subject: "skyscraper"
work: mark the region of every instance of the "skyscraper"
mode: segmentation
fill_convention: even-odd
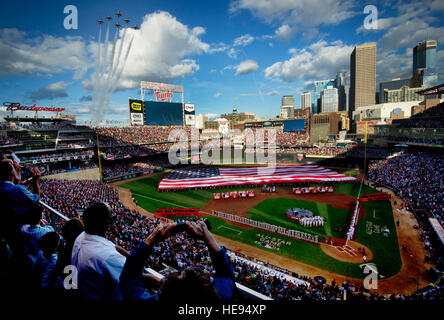
[[[436,58],[437,40],[428,40],[418,44],[418,45],[413,48],[413,72],[412,77],[410,81],[410,87],[412,88],[419,87],[423,85],[427,88],[435,86],[438,84],[438,71],[436,68]]]
[[[327,88],[322,91],[321,94],[321,112],[337,112],[338,110],[338,89],[333,87],[334,86],[327,86]]]
[[[359,106],[375,105],[376,81],[376,43],[369,43],[355,47],[350,57],[350,80],[349,103],[349,116],[352,121],[352,114]]]
[[[311,104],[311,96],[310,92],[305,92],[301,94],[301,109],[306,110],[304,109],[310,108]]]
[[[295,100],[294,96],[283,96],[281,100],[280,115],[281,118],[289,118],[294,117],[294,106]]]
[[[320,112],[321,112],[321,104],[320,100],[321,92],[330,85],[330,86],[334,86],[334,79],[331,79],[327,80],[313,81],[314,90],[313,88],[312,110],[312,113],[316,114]]]
[[[436,68],[436,58],[437,40],[426,40],[428,41],[421,42],[413,48],[413,73],[418,69],[425,68]]]
[[[385,93],[385,89],[390,90],[395,90],[399,89],[404,86],[409,86],[410,80],[411,79],[405,79],[395,78],[390,81],[382,82],[380,82],[379,87],[379,100],[376,102],[381,104],[387,102],[386,100]]]
[[[282,96],[281,102],[281,106],[292,106],[294,107],[295,100],[294,96]]]
[[[337,88],[338,94],[338,111],[343,111],[347,110],[347,86],[346,73],[347,72],[343,71],[341,72],[337,72],[336,78],[335,81],[335,88]]]

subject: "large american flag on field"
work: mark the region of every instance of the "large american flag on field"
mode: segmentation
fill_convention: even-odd
[[[209,167],[197,169],[183,169],[175,170],[167,174],[168,175],[159,182],[158,190],[179,189],[186,189],[206,187],[212,187],[235,186],[257,184],[255,185],[301,182],[331,182],[358,181],[353,177],[347,176],[314,164],[307,164],[303,165],[290,165],[242,167]]]

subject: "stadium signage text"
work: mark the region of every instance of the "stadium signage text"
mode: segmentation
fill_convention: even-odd
[[[50,107],[37,107],[36,104],[35,104],[31,106],[25,106],[18,102],[4,102],[2,107],[6,107],[6,111],[36,111],[57,112],[61,112],[65,110],[65,108],[60,108],[52,106]]]
[[[157,100],[164,101],[168,99],[172,99],[173,97],[173,92],[161,92],[157,91],[155,92],[156,98]]]

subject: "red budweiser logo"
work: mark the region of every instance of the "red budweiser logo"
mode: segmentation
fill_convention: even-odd
[[[164,101],[168,99],[174,98],[173,97],[173,93],[171,92],[155,92],[156,98],[157,100]]]
[[[47,107],[36,107],[36,104],[35,104],[31,106],[24,106],[20,104],[22,103],[16,102],[4,102],[2,107],[6,107],[6,111],[38,111],[57,112],[61,112],[65,110],[65,108],[58,108],[53,106]]]

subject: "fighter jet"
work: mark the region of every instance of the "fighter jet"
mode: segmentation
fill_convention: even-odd
[[[103,20],[101,19],[100,18],[97,22],[99,23],[97,24],[103,24]]]
[[[106,19],[107,20],[109,21],[113,19],[112,18],[111,16],[107,16]]]
[[[114,25],[118,28],[120,28],[121,25],[118,23],[117,23]]]
[[[130,21],[127,17],[125,20],[124,18],[124,21],[127,25]]]
[[[122,15],[120,11],[120,9],[115,15],[118,17],[116,18],[120,18]]]
[[[136,25],[132,28],[135,30],[138,30],[139,29],[138,25]]]

